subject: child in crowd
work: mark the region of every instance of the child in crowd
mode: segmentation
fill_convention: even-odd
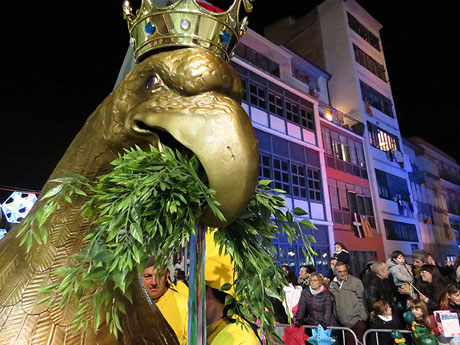
[[[428,315],[428,309],[424,301],[418,300],[413,300],[410,304],[410,311],[414,314],[416,322],[424,326],[431,331],[431,333],[437,337],[440,335],[436,321],[433,315]]]
[[[413,284],[413,274],[410,266],[406,263],[405,258],[405,254],[398,250],[394,250],[391,255],[391,258],[387,260],[387,265],[393,277],[395,285],[398,287],[402,286],[404,283],[408,283]]]
[[[351,267],[350,255],[344,244],[340,242],[336,242],[335,245],[335,252],[333,256],[337,257],[338,261],[342,262],[348,266],[349,267]]]
[[[401,329],[401,324],[397,316],[393,313],[392,309],[386,301],[382,300],[377,300],[373,305],[373,309],[370,314],[370,327],[376,329]],[[384,333],[380,332],[382,333],[378,333],[378,338],[379,344],[391,344],[394,342],[391,336],[391,333]],[[375,338],[377,337],[373,334],[369,336],[373,338],[371,338],[371,344],[376,344]]]

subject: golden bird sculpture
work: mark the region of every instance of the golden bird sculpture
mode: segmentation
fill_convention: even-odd
[[[110,163],[123,149],[137,145],[143,148],[153,145],[161,149],[162,145],[183,145],[197,156],[206,172],[210,187],[216,190],[215,198],[221,203],[220,208],[228,222],[232,222],[244,209],[256,189],[258,170],[258,145],[250,120],[241,106],[243,88],[237,73],[224,60],[201,48],[187,48],[153,55],[137,65],[122,82],[94,111],[75,138],[48,180],[67,176],[69,170],[92,179],[111,170]],[[20,238],[16,238],[17,228],[10,231],[0,243],[0,345],[32,345],[159,344],[178,344],[174,333],[158,310],[141,289],[139,280],[132,284],[134,303],[127,305],[128,317],[122,319],[122,331],[118,339],[112,336],[104,324],[97,330],[90,329],[75,331],[71,322],[78,306],[69,301],[60,307],[57,302],[49,308],[47,303],[37,304],[44,297],[38,290],[60,279],[53,273],[56,269],[73,263],[71,256],[82,251],[85,245],[83,241],[92,225],[81,216],[81,206],[87,201],[86,197],[76,196],[71,204],[63,203],[62,208],[51,215],[47,222],[48,240],[46,244],[34,244],[28,253],[24,246],[19,246]],[[208,226],[220,226],[224,225],[206,209],[200,222]],[[45,203],[39,199],[30,213],[36,212]],[[42,195],[52,188],[52,183],[46,182]],[[27,231],[39,231],[33,227]]]

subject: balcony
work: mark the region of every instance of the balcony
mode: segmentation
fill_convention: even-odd
[[[320,116],[329,121],[341,127],[351,131],[360,136],[363,136],[364,130],[364,124],[356,120],[349,115],[331,107],[324,103],[320,103],[320,108],[322,108],[323,112],[320,111]]]
[[[444,179],[445,180],[458,186],[460,186],[460,178],[449,173],[445,171],[440,170],[440,178]]]

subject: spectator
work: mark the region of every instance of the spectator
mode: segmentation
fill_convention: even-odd
[[[402,286],[404,282],[405,283],[413,283],[413,274],[410,266],[406,262],[404,253],[398,250],[392,251],[391,258],[387,259],[387,264],[391,274],[394,280],[394,284],[398,287]]]
[[[357,336],[359,341],[363,342],[363,334],[366,328],[366,321],[368,316],[365,309],[363,301],[363,285],[361,281],[348,273],[348,266],[340,261],[335,264],[337,276],[331,283],[329,288],[334,298],[335,308],[339,322],[344,326],[352,329]],[[346,342],[351,344],[354,340],[350,333],[346,331]]]
[[[392,251],[391,257],[387,261],[387,265],[393,278],[396,288],[401,287],[404,283],[409,284],[413,284],[413,275],[412,268],[406,262],[404,253],[398,250]],[[398,289],[395,293],[396,297],[396,307],[402,320],[403,313],[406,311],[408,295],[403,294]]]
[[[449,310],[458,314],[460,320],[460,283],[453,283],[448,285],[447,290],[441,305],[442,309],[447,310]]]
[[[382,300],[377,300],[373,305],[372,310],[370,314],[370,327],[376,329],[400,329],[402,326],[398,318],[394,315],[391,307],[386,301]],[[394,343],[390,333],[378,333],[378,344],[390,344]],[[371,344],[375,344],[375,336],[372,336],[371,340]]]
[[[179,269],[176,270],[178,270],[177,273],[176,278],[177,276],[176,287],[177,291],[184,295],[188,297],[189,293],[188,284],[186,277],[185,272]]]
[[[365,267],[359,274],[359,279],[363,280],[364,276],[371,271],[371,268],[373,264],[377,261],[378,261],[378,258],[375,256],[371,256],[368,258],[368,262],[367,262]]]
[[[434,265],[439,271],[446,282],[451,282],[453,273],[453,268],[447,267],[441,267],[435,260],[432,254],[431,253],[427,253],[427,264]]]
[[[413,300],[410,305],[410,310],[414,315],[416,321],[430,330],[433,335],[438,336],[440,335],[437,324],[433,315],[429,315],[427,306],[423,301],[419,300]]]
[[[413,253],[413,264],[412,268],[414,280],[414,286],[415,284],[416,286],[417,280],[420,280],[420,268],[425,264],[426,264],[428,259],[427,254],[424,250],[414,250]]]
[[[421,267],[420,276],[423,283],[419,284],[420,298],[427,306],[430,313],[431,314],[436,310],[440,309],[441,298],[445,295],[447,288],[446,284],[438,269],[433,265],[426,264]]]
[[[372,265],[371,270],[364,278],[363,282],[365,294],[365,300],[368,310],[373,310],[374,303],[380,300],[383,300],[387,302],[391,308],[395,309],[395,299],[396,289],[394,284],[393,279],[390,275],[389,269],[385,263],[378,261]]]
[[[309,266],[303,265],[300,270],[299,272],[298,285],[300,285],[304,290],[309,284],[309,278],[311,273],[315,272],[315,268],[313,266],[307,265]]]
[[[296,325],[306,324],[309,325],[316,325],[321,324],[324,328],[337,325],[337,323],[333,314],[333,298],[331,292],[329,292],[324,284],[323,277],[320,272],[313,272],[310,277],[310,285],[302,291],[296,315]]]
[[[336,256],[332,256],[330,260],[330,267],[327,275],[328,283],[329,283],[336,277],[336,273],[335,266],[338,260]]]
[[[302,288],[303,287],[295,285],[297,284],[297,280],[294,273],[292,271],[287,277],[288,285],[283,287],[283,289],[285,293],[285,299],[283,303],[285,310],[287,310],[291,318],[294,316],[292,310],[297,304],[298,306],[299,300],[302,292]]]
[[[336,242],[335,245],[335,252],[334,256],[336,256],[338,260],[338,261],[342,262],[348,266],[350,268],[351,263],[350,260],[350,255],[348,251],[345,247],[343,243],[339,242]]]

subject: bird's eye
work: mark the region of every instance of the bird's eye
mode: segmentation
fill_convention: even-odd
[[[158,87],[162,86],[162,81],[160,77],[156,74],[154,74],[148,78],[145,85],[146,89],[152,90],[152,91],[157,89]]]

